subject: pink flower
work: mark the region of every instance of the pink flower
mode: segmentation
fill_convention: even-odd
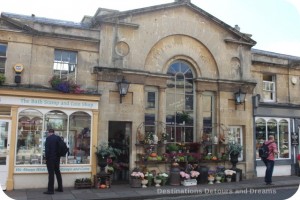
[[[197,171],[191,171],[190,174],[191,172],[191,177],[198,177],[200,173]]]
[[[144,178],[144,174],[141,172],[132,172],[131,175],[132,177],[137,178],[142,178],[143,179]]]

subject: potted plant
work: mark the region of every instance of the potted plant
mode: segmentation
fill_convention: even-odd
[[[159,173],[158,175],[162,181],[161,184],[162,186],[166,185],[166,183],[168,179],[169,175],[167,173],[163,172],[164,173]]]
[[[243,148],[239,143],[234,142],[230,142],[228,145],[228,153],[230,156],[230,160],[232,164],[233,167],[231,168],[235,169],[236,167],[237,162],[238,164],[238,157],[241,152]]]
[[[224,171],[226,178],[227,182],[231,182],[232,176],[232,175],[236,173],[236,171],[227,169],[227,170]]]
[[[168,149],[169,153],[175,153],[179,150],[179,146],[175,143],[169,143],[167,146],[167,151]]]
[[[0,85],[3,85],[5,81],[5,75],[2,73],[0,73]]]
[[[112,158],[116,158],[117,156],[121,154],[121,150],[117,148],[115,148],[111,146],[106,142],[102,142],[98,147],[95,148],[97,149],[96,154],[98,162],[99,167],[100,165],[101,171],[102,172],[103,172],[107,164],[108,159],[111,160]]]
[[[107,142],[105,142],[101,143],[98,147],[96,147],[97,149],[97,153],[96,151],[97,158],[101,159],[109,157],[112,158],[118,157],[116,156],[120,155],[121,151],[120,149],[110,146]]]
[[[239,155],[241,152],[243,148],[240,144],[235,142],[232,142],[228,144],[228,154],[231,155],[231,154],[234,155]]]
[[[213,183],[215,179],[215,171],[209,170],[208,173],[208,179],[209,183],[207,184],[213,184]]]
[[[89,188],[93,187],[92,186],[92,180],[89,178],[78,178],[76,179],[74,184],[76,189]]]
[[[131,187],[135,188],[139,188],[142,187],[142,180],[143,180],[145,176],[143,172],[141,172],[138,168],[134,168],[130,176],[131,178]]]

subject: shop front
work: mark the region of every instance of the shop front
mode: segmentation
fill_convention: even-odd
[[[254,119],[255,133],[255,144],[256,148],[255,152],[256,160],[256,172],[258,177],[265,177],[265,166],[258,154],[258,148],[268,139],[269,135],[273,135],[275,138],[275,142],[277,146],[278,153],[275,157],[275,165],[273,175],[276,176],[285,176],[294,174],[295,168],[294,168],[296,161],[295,156],[298,151],[298,146],[292,144],[292,135],[296,133],[298,134],[299,119],[296,118],[300,114],[299,108],[294,107],[292,108],[287,105],[276,105],[270,106],[265,103],[260,103],[258,107],[253,110],[255,115]]]
[[[69,187],[74,186],[74,182],[76,178],[90,177],[96,173],[96,159],[93,153],[94,149],[97,144],[98,105],[100,98],[94,95],[76,95],[41,92],[29,92],[19,91],[15,93],[10,91],[1,90],[0,97],[1,107],[1,115],[0,119],[1,125],[1,139],[0,143],[1,147],[1,164],[0,168],[1,186],[10,189],[35,188],[46,187],[48,179],[47,169],[45,163],[44,152],[45,154],[44,144],[49,129],[54,129],[56,134],[62,137],[69,147],[69,153],[65,157],[61,157],[61,170],[65,187]]]

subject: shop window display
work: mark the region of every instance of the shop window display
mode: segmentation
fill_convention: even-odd
[[[25,164],[42,164],[43,146],[43,136],[42,131],[43,117],[42,113],[36,110],[28,109],[23,111],[19,113],[18,132],[17,148],[16,157],[16,165]]]
[[[278,150],[281,154],[276,155],[276,159],[285,159],[290,158],[290,139],[289,122],[287,119],[283,119],[271,118],[273,119],[265,118],[257,118],[255,123],[256,125],[256,159],[260,159],[258,153],[258,148],[267,140],[269,135],[274,135],[276,144],[277,144]]]
[[[73,164],[77,163],[78,164],[86,164],[90,163],[90,142],[91,134],[90,132],[91,118],[87,113],[83,112],[74,112],[70,117],[70,129],[68,137],[69,150],[70,154],[68,157],[68,163]]]
[[[61,164],[90,164],[90,140],[91,116],[83,111],[74,112],[70,115],[58,110],[49,111],[44,114],[38,110],[32,109],[27,109],[19,112],[19,120],[17,140],[16,163],[18,165],[38,165],[45,164],[44,155],[44,146],[47,135],[47,130],[54,129],[56,134],[60,136],[68,144],[69,150],[69,154],[65,157],[61,157]]]

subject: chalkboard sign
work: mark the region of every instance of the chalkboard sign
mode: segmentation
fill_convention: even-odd
[[[293,132],[291,135],[291,144],[294,145],[299,145],[299,133]]]

